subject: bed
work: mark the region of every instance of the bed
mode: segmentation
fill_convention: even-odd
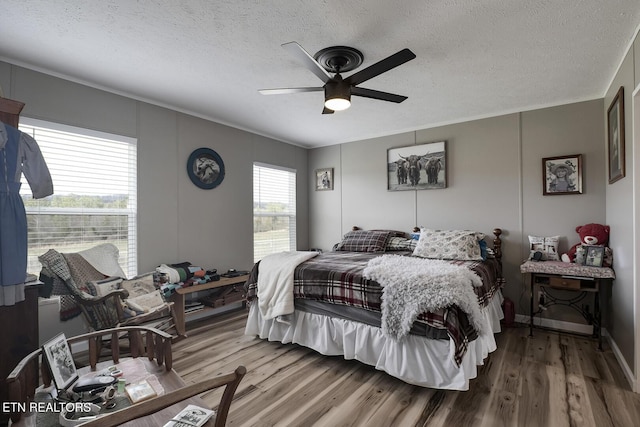
[[[269,256],[254,265],[246,285],[249,310],[245,333],[267,340],[302,345],[326,355],[338,355],[370,365],[410,384],[439,389],[468,390],[470,380],[477,376],[477,368],[496,347],[494,333],[500,332],[500,321],[503,317],[501,288],[504,284],[501,262],[502,251],[501,230],[495,228],[492,248],[487,246],[484,234],[467,230],[438,230],[422,229],[418,240],[405,233],[389,230],[360,230],[355,226],[331,252],[290,252]]]

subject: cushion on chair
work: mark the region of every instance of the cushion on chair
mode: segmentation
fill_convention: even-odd
[[[87,285],[90,294],[96,296],[103,296],[114,290],[120,289],[123,279],[119,277],[109,277],[104,279],[91,281]]]

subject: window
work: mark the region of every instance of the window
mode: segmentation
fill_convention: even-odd
[[[254,163],[253,170],[253,208],[254,230],[254,262],[258,261],[268,254],[284,251],[291,251],[296,250],[296,171],[269,165]]]
[[[26,209],[28,225],[28,271],[37,274],[41,267],[37,257],[52,248],[60,252],[76,252],[106,242],[115,244],[119,249],[121,265],[129,278],[137,273],[137,235],[136,231],[137,213],[136,177],[137,168],[135,139],[56,124],[33,119],[23,118],[18,128],[36,139],[52,176],[55,194],[42,199],[34,200],[29,186],[23,175],[20,193]]]

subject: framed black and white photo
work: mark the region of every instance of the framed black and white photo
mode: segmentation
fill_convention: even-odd
[[[189,157],[187,164],[187,169],[188,175],[193,184],[203,189],[212,189],[216,187],[223,181],[225,174],[225,168],[221,157],[214,150],[207,148],[200,148],[193,151]]]
[[[587,266],[602,267],[605,253],[605,250],[604,246],[586,246],[585,259],[584,265]]]
[[[625,176],[625,131],[624,108],[624,87],[621,86],[615,96],[607,112],[608,140],[608,154],[609,166],[608,171],[609,185],[621,179]]]
[[[388,149],[387,154],[387,163],[388,191],[394,191],[437,189],[446,188],[447,184],[446,140],[403,147]]]
[[[543,158],[542,162],[543,195],[553,195],[582,194],[582,154]]]
[[[319,191],[334,190],[334,175],[333,168],[325,168],[321,169],[315,169],[315,190]]]
[[[78,379],[78,376],[73,358],[64,333],[60,334],[43,344],[43,352],[52,375],[57,390],[65,390]]]

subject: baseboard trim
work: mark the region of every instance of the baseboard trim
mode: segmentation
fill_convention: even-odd
[[[629,366],[625,359],[622,355],[620,350],[616,343],[606,330],[603,336],[607,337],[609,343],[613,352],[627,379],[633,391],[640,394],[640,386],[637,381],[633,373],[633,371]]]
[[[564,331],[572,333],[589,334],[593,332],[592,326],[588,325],[550,319],[534,317],[534,326],[540,326],[555,329],[559,331]],[[619,348],[616,343],[604,327],[602,330],[602,337],[607,340],[620,366],[632,389],[635,393],[640,393],[640,385],[634,375],[632,370],[624,358]],[[517,323],[530,324],[530,317],[526,315],[516,315],[515,320]]]

